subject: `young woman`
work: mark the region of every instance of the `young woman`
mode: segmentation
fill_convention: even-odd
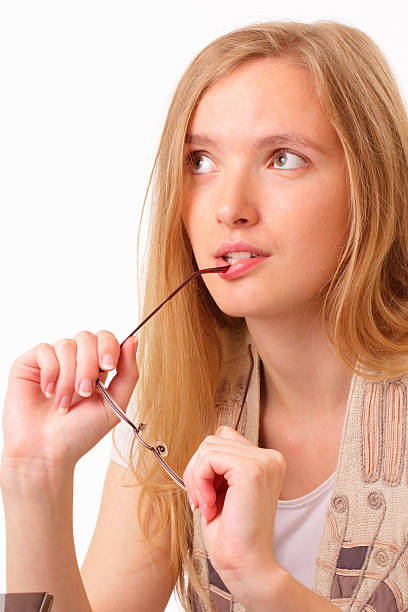
[[[326,611],[333,610],[408,610],[408,545],[406,427],[408,263],[408,122],[399,93],[384,57],[368,36],[356,29],[332,22],[272,22],[248,26],[224,35],[207,46],[187,68],[173,97],[154,166],[148,258],[142,300],[144,318],[196,269],[223,268],[190,281],[139,333],[138,350],[132,336],[121,347],[112,332],[83,332],[50,345],[43,342],[17,358],[12,366],[4,411],[4,442],[1,477],[7,532],[7,591],[52,591],[56,609],[89,612],[163,610],[175,584],[186,610]],[[94,535],[82,569],[78,569],[72,536],[72,494],[75,463],[116,425],[113,449]],[[114,367],[117,371],[108,392],[129,417],[150,448],[140,448],[129,424],[121,421],[102,396],[100,384]],[[159,465],[167,447],[170,472],[183,477],[185,490]]]

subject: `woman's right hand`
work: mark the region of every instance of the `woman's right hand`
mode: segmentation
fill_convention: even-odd
[[[18,468],[54,471],[73,469],[77,461],[103,438],[120,420],[94,386],[97,378],[105,383],[109,370],[116,368],[117,372],[109,384],[108,391],[125,412],[138,378],[138,370],[136,360],[137,341],[131,336],[121,347],[113,333],[104,330],[95,335],[88,331],[80,331],[73,339],[63,338],[52,345],[45,343],[38,344],[17,358],[11,367],[3,412],[3,423],[4,441],[2,456],[2,470]],[[83,397],[80,393],[80,383],[87,379],[91,382],[91,396]],[[59,406],[64,397],[69,401],[69,410],[63,415],[59,410]],[[114,358],[111,364],[104,363],[103,357],[110,354]],[[54,384],[54,396],[48,397],[47,390]],[[99,368],[106,370],[100,374]]]

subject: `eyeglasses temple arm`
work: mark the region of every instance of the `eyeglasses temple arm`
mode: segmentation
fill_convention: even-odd
[[[245,389],[241,405],[241,408],[234,429],[237,430],[243,411],[249,387],[250,381],[252,376],[254,365],[254,361],[251,348],[251,346],[249,343],[248,348],[248,349],[250,357],[250,366],[248,375]]]
[[[143,427],[141,423],[138,428],[128,419],[126,415],[119,406],[109,394],[101,381],[97,378],[96,383],[96,387],[107,402],[117,415],[133,429],[134,433],[138,440],[146,449],[151,450],[171,478],[182,488],[186,490],[183,480],[178,476],[164,460],[160,453],[155,447],[148,444],[140,437],[139,433]],[[185,285],[198,276],[207,273],[223,272],[229,269],[230,265],[219,267],[197,270],[178,287],[141,322],[123,341],[120,345],[120,348],[127,339],[135,334],[161,307],[178,293]],[[104,372],[100,368],[98,372]]]
[[[131,336],[135,334],[158,310],[162,308],[162,306],[175,296],[180,290],[192,280],[199,276],[203,274],[210,273],[221,272],[226,271],[231,266],[229,265],[225,266],[212,268],[197,270],[178,287],[160,304],[127,336],[120,346]]]

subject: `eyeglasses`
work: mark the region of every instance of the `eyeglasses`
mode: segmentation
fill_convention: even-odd
[[[157,441],[154,445],[150,445],[139,435],[148,425],[141,423],[137,426],[129,419],[116,402],[110,395],[101,381],[97,378],[96,383],[96,387],[108,404],[121,419],[131,427],[139,443],[154,454],[157,459],[167,473],[182,489],[186,490],[184,482],[171,468],[164,459],[168,453],[165,443],[161,441]],[[167,302],[171,299],[185,286],[192,280],[203,274],[221,272],[225,272],[230,266],[219,267],[197,270],[178,287],[157,307],[127,336],[120,346],[121,347],[128,338],[132,336]],[[245,403],[254,364],[252,353],[249,344],[248,348],[250,357],[250,367],[239,414],[234,429],[236,430],[239,424]],[[104,372],[100,368],[99,372]]]

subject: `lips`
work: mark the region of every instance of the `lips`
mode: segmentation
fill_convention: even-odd
[[[227,253],[232,252],[248,252],[265,257],[267,257],[271,254],[266,251],[247,242],[243,241],[237,241],[235,242],[226,242],[222,243],[213,256],[217,258],[222,257]]]
[[[225,280],[231,280],[240,276],[241,276],[254,267],[259,266],[262,262],[266,260],[267,257],[259,256],[255,258],[242,259],[234,263],[224,272],[219,273],[217,274]],[[218,258],[216,262],[222,262],[226,263],[223,258]]]
[[[226,242],[220,245],[215,254],[217,266],[221,266],[227,263],[224,257],[227,253],[242,252],[248,252],[258,256],[239,260],[233,263],[226,272],[219,273],[219,276],[226,280],[230,280],[242,275],[254,267],[260,265],[260,263],[270,256],[268,252],[247,242],[241,241],[235,242]]]

